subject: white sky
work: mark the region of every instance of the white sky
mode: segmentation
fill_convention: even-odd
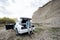
[[[50,1],[51,0],[0,0],[0,17],[9,17],[14,18],[27,17],[32,18],[33,13],[40,7],[41,7],[46,4],[46,3]]]

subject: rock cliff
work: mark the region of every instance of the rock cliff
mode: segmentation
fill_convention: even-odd
[[[40,23],[45,26],[56,27],[60,27],[60,0],[52,0],[52,1],[40,8],[35,12],[34,13],[32,17],[33,23],[39,23],[40,25]]]

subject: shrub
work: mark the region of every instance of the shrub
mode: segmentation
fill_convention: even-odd
[[[0,18],[0,24],[6,24],[15,23],[15,19],[13,18],[14,19],[10,18],[9,18],[3,17],[5,18]]]

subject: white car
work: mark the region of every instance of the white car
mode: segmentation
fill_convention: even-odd
[[[15,25],[14,30],[15,30],[17,34],[22,34],[28,32],[28,31],[27,27],[25,27],[21,25],[20,24],[19,22]],[[34,31],[35,28],[36,27],[32,27]],[[30,26],[29,30],[32,31]]]
[[[16,33],[21,34],[28,32],[28,30],[31,31],[35,30],[34,24],[33,26],[31,23],[31,27],[30,25],[29,30],[26,26],[27,19],[28,20],[32,20],[29,18],[20,18],[20,21],[18,22],[16,22],[16,24],[14,28],[14,31],[15,29]]]

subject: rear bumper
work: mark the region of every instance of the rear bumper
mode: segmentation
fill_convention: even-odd
[[[28,29],[22,29],[18,31],[20,35],[21,34],[29,32],[28,31]],[[35,30],[35,27],[31,30],[31,28],[29,28],[30,31],[34,30]]]

